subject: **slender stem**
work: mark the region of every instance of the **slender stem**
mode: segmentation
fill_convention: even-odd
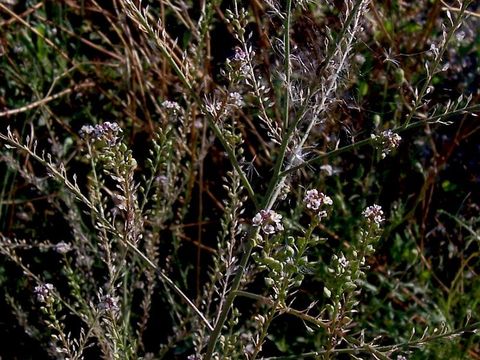
[[[159,268],[144,254],[132,243],[130,241],[126,240],[127,245],[133,250],[148,264],[155,269],[157,273],[163,281],[169,285],[197,314],[207,326],[210,331],[214,330],[210,323],[195,305],[182,291],[168,276],[164,274],[160,268]]]
[[[257,341],[254,351],[250,358],[251,360],[255,360],[262,349],[262,346],[268,333],[268,330],[275,316],[276,310],[281,299],[277,299],[274,303],[274,304],[270,310],[264,323],[262,327],[262,329]]]
[[[325,87],[326,89],[321,98],[321,102],[319,107],[319,113],[323,113],[327,106],[325,105],[332,94],[336,91],[340,75],[343,70],[343,68],[347,66],[347,62],[355,35],[359,28],[359,23],[361,14],[360,10],[363,5],[369,1],[367,0],[357,0],[350,12],[342,29],[339,39],[335,45],[335,50],[331,51],[331,55],[326,59],[325,63],[327,67],[333,57],[338,51],[340,59],[337,64],[333,74],[327,78],[328,81]],[[317,121],[317,116],[312,116],[307,128],[301,140],[297,146],[297,149],[302,149]],[[343,47],[342,45],[344,38],[348,33],[349,37],[345,38],[346,43]]]
[[[286,80],[285,87],[286,85],[285,94],[284,120],[284,128],[288,128],[290,105],[290,80],[291,76],[290,59],[290,32],[291,14],[291,10],[292,0],[287,0],[286,8],[285,31],[284,37],[285,55],[284,53],[285,59],[285,70]]]
[[[332,353],[340,354],[343,353],[349,354],[368,353],[373,354],[381,359],[389,359],[383,354],[408,348],[415,348],[424,343],[444,338],[447,339],[456,336],[458,336],[468,331],[478,331],[480,328],[480,323],[475,323],[462,329],[458,329],[448,332],[424,337],[399,344],[392,345],[378,346],[371,344],[361,344],[358,340],[348,337],[348,342],[352,343],[355,347],[332,350]],[[286,360],[309,359],[315,359],[326,354],[327,350],[322,349],[317,351],[300,354],[274,357],[263,358],[263,360]]]
[[[308,109],[308,101],[306,101],[299,117],[291,125],[284,137],[281,144],[279,154],[274,167],[274,172],[268,187],[266,199],[264,202],[264,208],[270,209],[279,193],[285,179],[286,172],[280,172],[284,164],[285,155],[294,132]],[[364,2],[364,0],[357,0],[354,6],[348,16],[335,44],[342,42],[355,18],[360,7]],[[300,142],[293,151],[294,154],[301,150],[311,131],[317,118],[313,116]],[[320,109],[324,108],[327,99],[335,87],[337,77],[340,70],[338,68],[335,77],[330,79],[330,83],[321,101]],[[325,62],[328,65],[336,52],[334,46],[327,56]],[[340,69],[345,62],[349,52],[346,50],[342,57]],[[309,98],[313,98],[323,87],[315,91]],[[286,21],[286,25],[290,23],[289,14],[287,14]],[[289,109],[285,109],[285,116],[288,117]],[[286,28],[285,31],[288,33],[290,29]],[[353,35],[349,41],[349,43],[353,40]],[[289,98],[288,89],[287,90],[287,99]],[[291,165],[287,165],[287,169],[291,167]]]
[[[335,156],[349,151],[363,146],[369,144],[373,142],[373,139],[368,138],[363,140],[362,140],[331,151],[317,156],[308,160],[307,160],[300,164],[289,168],[280,173],[280,176],[284,177],[311,164],[322,161],[322,160],[331,158]]]
[[[420,104],[428,89],[439,65],[442,60],[444,54],[447,49],[447,46],[453,36],[464,18],[465,11],[468,6],[471,2],[471,0],[463,2],[460,10],[458,15],[449,30],[445,38],[444,43],[440,50],[438,52],[435,58],[431,68],[427,69],[427,78],[420,91],[417,95],[412,109],[407,117],[406,121],[404,126],[408,126],[416,111],[419,108]]]
[[[240,285],[244,272],[252,251],[255,245],[254,239],[256,238],[259,232],[259,227],[250,228],[250,231],[245,249],[243,251],[243,255],[237,268],[237,272],[231,286],[230,291],[222,309],[217,319],[213,330],[211,334],[204,360],[210,360],[213,355],[214,350],[222,329],[237,293],[236,292]]]
[[[248,239],[248,243],[240,262],[235,279],[232,284],[231,291],[220,314],[210,338],[204,360],[210,360],[213,355],[214,349],[224,323],[235,298],[247,263],[249,259],[255,243],[253,240],[258,234],[258,227],[254,230],[250,230],[250,235]],[[268,187],[261,209],[270,209],[273,205],[281,190],[281,185],[284,181],[286,175],[282,175],[281,170],[284,163],[285,156],[291,137],[295,130],[298,122],[295,122],[288,130],[283,139],[280,149],[279,156],[276,161],[274,168],[274,173]],[[347,20],[349,25],[353,19],[355,14],[364,0],[357,0],[353,10]],[[285,32],[289,35],[290,18],[291,14],[287,14],[285,26]],[[287,12],[291,13],[291,0],[287,0]],[[284,114],[286,120],[289,114],[289,108],[286,108]],[[341,34],[342,38],[347,32],[347,25]],[[285,60],[289,63],[289,57]],[[287,106],[289,107],[289,102],[286,102]],[[286,97],[289,98],[288,92]]]
[[[288,129],[281,142],[279,153],[274,166],[274,172],[266,192],[267,195],[263,205],[264,208],[269,209],[273,204],[272,198],[275,198],[275,188],[279,187],[280,183],[284,179],[280,179],[278,175],[280,174],[282,167],[284,163],[285,155],[293,133],[298,123],[297,121],[289,127],[290,99],[290,78],[291,74],[290,63],[290,36],[291,8],[292,3],[291,0],[287,0],[287,6],[286,10],[287,12],[284,26],[285,28],[285,33],[284,37],[285,41],[285,60],[286,82],[285,104],[284,111],[284,119],[285,129]]]
[[[454,115],[469,113],[474,113],[480,111],[480,104],[476,104],[476,105],[469,106],[451,111],[447,113],[436,115],[423,119],[423,120],[426,124],[427,122],[431,124],[437,123],[441,123],[440,120],[444,118],[453,116]],[[398,130],[399,132],[403,129],[399,128]]]
[[[297,317],[314,325],[324,328],[328,328],[328,324],[317,318],[313,316],[309,315],[302,311],[298,310],[279,304],[276,309],[279,313],[283,313],[291,315]],[[237,296],[240,296],[252,299],[268,305],[273,307],[274,301],[264,296],[245,291],[241,290],[236,291]]]
[[[368,138],[345,146],[328,152],[309,159],[298,165],[289,168],[280,173],[279,176],[282,177],[286,176],[307,166],[314,163],[317,163],[323,160],[332,158],[338,155],[364,146],[373,143],[374,139]],[[442,124],[441,119],[455,115],[467,112],[480,110],[480,105],[474,105],[472,106],[456,110],[446,114],[438,115],[422,120],[410,123],[410,124],[401,126],[393,129],[394,132],[399,133],[427,124]]]

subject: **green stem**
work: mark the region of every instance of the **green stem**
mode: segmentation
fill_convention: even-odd
[[[447,49],[448,44],[463,20],[466,9],[471,2],[471,1],[464,1],[462,5],[458,15],[449,30],[445,39],[445,42],[435,58],[431,68],[427,70],[427,78],[420,91],[416,97],[415,102],[405,122],[404,127],[408,126],[416,111],[419,108],[420,104],[428,89],[439,65],[442,60],[444,54]]]
[[[259,232],[259,228],[251,229],[250,230],[246,247],[238,267],[237,272],[233,281],[230,292],[218,317],[213,331],[210,338],[204,360],[210,360],[213,355],[217,341],[234,300],[237,295],[237,291],[240,285],[244,272],[252,251],[255,245],[255,239]],[[279,157],[276,162],[274,171],[274,175],[271,180],[267,191],[266,202],[271,202],[271,197],[279,180],[277,175],[280,173],[290,136],[293,131],[293,127],[285,137],[282,142]],[[292,0],[287,0],[287,17],[285,25],[285,38],[289,38],[289,32]],[[288,84],[287,87],[287,95],[286,108],[284,114],[286,123],[288,123],[289,107],[289,103]],[[290,44],[286,45],[286,69],[289,71]],[[257,210],[263,208],[256,204]]]
[[[292,308],[279,305],[276,310],[280,313],[288,314],[299,318],[305,321],[322,328],[327,329],[329,325],[321,320],[317,318],[307,314],[303,311],[297,310]],[[247,291],[237,290],[236,295],[252,299],[268,305],[273,307],[274,301],[264,296],[248,292]]]
[[[374,139],[368,138],[363,140],[362,140],[328,152],[317,156],[305,161],[297,166],[291,167],[285,170],[279,174],[280,178],[286,176],[311,164],[320,162],[323,160],[332,158],[338,155],[364,146],[373,143]],[[419,127],[426,124],[442,124],[441,119],[458,114],[459,114],[480,109],[480,105],[474,105],[469,107],[452,111],[446,114],[438,115],[422,120],[398,127],[392,130],[397,133],[402,133],[408,130]]]
[[[159,268],[144,254],[133,244],[130,241],[126,240],[127,245],[135,252],[148,264],[155,269],[157,273],[164,282],[168,285],[179,295],[202,320],[207,326],[210,331],[213,331],[213,328],[205,317],[195,305],[175,284],[168,276],[164,274],[162,270]]]
[[[268,333],[268,329],[275,316],[276,310],[279,304],[280,299],[277,299],[271,309],[266,320],[262,327],[261,333],[259,337],[253,353],[250,358],[251,360],[255,360],[260,352],[264,341]]]
[[[243,255],[238,266],[237,272],[231,286],[231,288],[223,307],[217,319],[213,330],[211,334],[204,360],[210,360],[213,355],[214,350],[222,329],[237,293],[239,287],[247,264],[255,244],[254,240],[257,236],[259,232],[259,227],[251,228],[246,246],[243,251]]]
[[[290,34],[291,12],[291,8],[292,2],[291,0],[287,0],[286,10],[285,29],[284,39],[285,49],[285,65],[286,83],[285,96],[284,119],[285,128],[288,128],[289,117],[290,105],[290,80],[291,76],[290,59],[290,51],[291,53],[290,44]]]
[[[427,342],[438,340],[443,338],[447,339],[461,334],[468,331],[474,332],[480,330],[480,323],[475,323],[462,329],[457,329],[453,331],[429,336],[415,340],[393,345],[377,346],[370,344],[361,344],[358,340],[348,337],[347,341],[356,346],[351,348],[336,349],[332,350],[332,353],[339,354],[350,354],[367,353],[374,354],[381,359],[389,359],[383,355],[385,353],[411,348],[415,348]],[[326,354],[327,350],[321,350],[300,354],[265,358],[262,360],[286,360],[309,359],[316,359]]]

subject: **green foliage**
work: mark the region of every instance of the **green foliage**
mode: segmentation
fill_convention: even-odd
[[[464,0],[455,5],[430,1],[381,3],[365,0],[330,2],[293,1],[275,2],[203,1],[148,1],[118,0],[77,2],[0,1],[0,118],[0,173],[0,334],[3,340],[18,333],[19,342],[33,346],[0,346],[0,358],[33,358],[106,359],[330,359],[334,358],[417,359],[462,359],[479,357],[480,302],[478,120],[479,9],[475,2]]]

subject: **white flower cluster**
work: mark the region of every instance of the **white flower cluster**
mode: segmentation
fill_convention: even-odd
[[[244,101],[243,97],[240,93],[236,92],[229,92],[226,97],[219,94],[215,94],[210,98],[205,98],[205,110],[212,116],[216,119],[223,119],[228,116],[231,112],[244,106]]]
[[[384,220],[385,220],[384,215],[384,213],[380,205],[375,204],[371,206],[368,206],[362,213],[362,214],[366,219],[369,224],[375,224],[379,227]]]
[[[332,266],[328,270],[330,273],[335,274],[338,276],[345,274],[350,266],[350,262],[345,256],[342,252],[340,255],[334,254],[332,257]]]
[[[233,92],[229,93],[229,101],[233,106],[241,108],[244,104],[243,98],[241,94],[237,92]]]
[[[119,301],[118,297],[117,297],[107,294],[107,295],[103,296],[99,305],[99,309],[105,311],[116,313],[120,310],[118,303]]]
[[[118,134],[122,132],[121,128],[119,126],[116,122],[105,122],[105,123],[93,126],[89,125],[85,125],[81,127],[80,134],[84,139],[90,139],[104,141],[110,146],[114,146],[118,140]]]
[[[308,190],[303,200],[307,208],[314,211],[317,215],[320,220],[327,216],[327,211],[320,209],[325,205],[330,206],[334,204],[331,198],[323,193],[320,192],[316,189],[312,189]]]
[[[51,283],[47,283],[35,287],[34,292],[36,295],[39,302],[45,303],[51,299],[51,294],[54,287]]]
[[[272,210],[262,210],[256,214],[252,221],[253,222],[253,226],[257,227],[261,227],[262,231],[267,235],[276,233],[284,230],[281,220],[283,216],[279,214]]]
[[[245,77],[246,77],[250,76],[251,68],[249,64],[249,59],[253,58],[255,54],[250,48],[249,50],[250,54],[247,53],[240,48],[238,47],[236,48],[235,49],[235,54],[233,58],[234,62],[237,64],[240,74],[241,74]]]
[[[60,254],[64,254],[68,253],[71,249],[71,246],[68,244],[62,241],[58,243],[57,243],[54,248],[56,252],[57,252]]]
[[[377,140],[382,153],[381,155],[383,159],[395,149],[399,146],[402,139],[401,136],[389,129],[384,131],[379,135],[371,135],[372,139]]]
[[[178,103],[173,101],[165,100],[162,104],[162,106],[168,110],[169,110],[175,113],[175,112],[179,112],[181,109],[181,108]]]

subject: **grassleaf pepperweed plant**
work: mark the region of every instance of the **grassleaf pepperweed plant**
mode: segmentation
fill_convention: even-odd
[[[478,356],[479,308],[475,294],[479,292],[478,194],[470,189],[480,176],[472,153],[478,152],[478,80],[475,69],[480,53],[477,33],[480,8],[471,0],[381,4],[368,0],[322,1],[151,1],[113,0],[105,2],[92,1],[0,3],[1,25],[11,31],[1,35],[1,73],[7,81],[0,85],[0,169],[4,173],[0,201],[0,308],[17,322],[7,329],[1,317],[0,333],[17,332],[23,344],[30,342],[45,359],[352,359],[462,358]],[[0,353],[5,358],[35,358],[35,352],[6,346]]]

